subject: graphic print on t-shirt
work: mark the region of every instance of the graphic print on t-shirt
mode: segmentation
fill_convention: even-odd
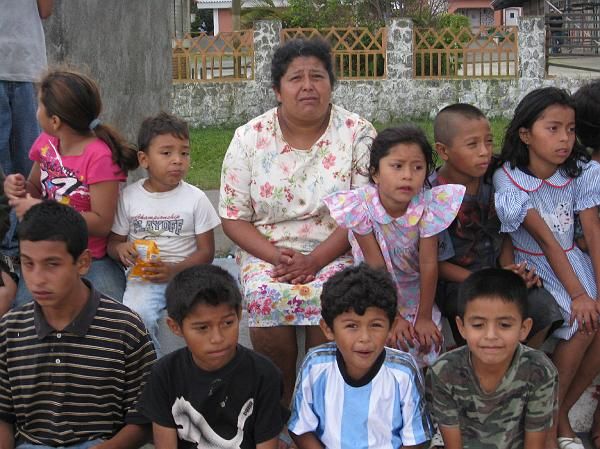
[[[180,235],[184,225],[184,221],[179,214],[174,214],[166,216],[160,216],[162,215],[152,216],[138,214],[132,217],[133,233],[147,233],[150,238],[159,236],[165,232],[169,232],[174,235]]]
[[[63,165],[61,160],[55,152],[52,158],[48,146],[44,146],[39,153],[48,158],[40,164],[40,182],[42,187],[44,198],[49,198],[64,204],[71,205],[72,200],[76,202],[78,196],[85,197],[85,201],[89,201],[89,192],[87,188],[83,187],[83,179],[73,170]]]
[[[195,409],[189,402],[182,397],[178,397],[175,401],[172,407],[172,413],[174,420],[178,427],[177,430],[179,438],[183,439],[197,444],[197,449],[241,449],[241,445],[244,438],[244,425],[248,417],[252,415],[254,403],[254,398],[248,399],[242,407],[238,416],[237,431],[233,438],[228,440],[224,439],[212,429],[202,414]]]

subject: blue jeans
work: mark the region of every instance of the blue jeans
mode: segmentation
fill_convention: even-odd
[[[37,102],[34,84],[30,82],[0,81],[0,165],[5,175],[20,173],[27,177],[32,167],[32,162],[29,158],[29,151],[33,143],[40,133],[40,129],[36,117]],[[3,255],[18,256],[18,244],[15,233],[16,223],[16,217],[13,211],[11,215],[11,227],[3,239],[0,249]]]
[[[28,156],[31,146],[40,133],[40,129],[36,117],[37,102],[34,84],[30,82],[0,81],[0,164],[6,174],[21,173],[27,177],[32,167],[32,162]]]
[[[53,447],[52,446],[40,445],[29,443],[23,443],[17,444],[16,449],[89,449],[100,444],[105,441],[102,439],[95,439],[67,446]]]
[[[151,337],[158,357],[162,356],[158,339],[159,324],[159,320],[161,313],[166,307],[165,291],[168,283],[154,283],[146,281],[133,279],[128,281],[123,298],[123,304],[139,314]]]
[[[90,269],[87,274],[83,277],[91,282],[95,289],[116,300],[122,302],[126,281],[123,269],[114,261],[107,256],[99,259],[93,259]],[[20,280],[17,291],[15,300],[12,308],[16,308],[32,300],[32,296],[26,285],[23,277],[20,273]]]

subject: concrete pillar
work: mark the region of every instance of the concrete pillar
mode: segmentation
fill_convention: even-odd
[[[386,53],[387,59],[387,80],[392,81],[412,78],[413,62],[413,41],[412,37],[413,29],[413,23],[411,19],[404,19],[394,18],[387,21],[387,49]]]
[[[272,57],[276,49],[280,44],[280,34],[282,27],[281,21],[265,20],[260,20],[254,23],[254,51],[255,69],[254,78],[257,83],[270,85],[271,81],[271,73],[270,73]]]
[[[545,78],[545,33],[544,18],[540,16],[529,16],[531,17],[520,16],[518,22],[518,40],[519,62],[519,76],[523,79],[535,79],[540,80]]]
[[[125,134],[130,140],[134,141],[140,124],[144,117],[170,108],[170,101],[172,80],[171,37],[169,33],[169,9],[173,6],[171,1],[161,0],[127,0],[79,1],[55,0],[53,15],[45,23],[47,51],[50,65],[67,65],[91,75],[99,83],[103,102],[102,120],[115,126]]]

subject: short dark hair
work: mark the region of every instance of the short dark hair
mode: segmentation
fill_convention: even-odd
[[[596,152],[600,150],[600,80],[596,80],[583,86],[573,94],[576,114],[576,134],[582,144]]]
[[[160,135],[170,134],[183,140],[189,140],[189,130],[187,122],[171,114],[164,112],[164,111],[155,116],[147,117],[142,123],[138,135],[137,142],[139,151],[147,152],[148,149],[153,139]]]
[[[285,74],[289,66],[296,57],[315,57],[321,61],[328,74],[332,89],[335,83],[335,76],[333,70],[331,48],[329,44],[321,38],[314,37],[309,39],[301,38],[297,38],[287,41],[276,50],[273,56],[271,64],[271,76],[272,86],[279,91],[281,84],[281,79]]]
[[[456,118],[460,118],[470,120],[487,120],[487,119],[483,112],[478,108],[472,105],[464,103],[457,103],[445,107],[439,111],[434,120],[434,141],[448,146],[452,145],[453,140],[456,135],[456,128],[452,123]]]
[[[524,167],[529,166],[529,153],[528,146],[520,139],[520,128],[531,130],[534,124],[542,115],[547,108],[555,105],[562,106],[575,110],[575,103],[568,91],[553,86],[531,90],[518,104],[513,117],[507,128],[501,152],[501,159],[509,163],[511,168]],[[582,169],[579,165],[579,161],[588,162],[590,157],[585,148],[576,141],[570,155],[559,167],[560,172],[568,177],[575,178],[581,174]]]
[[[375,307],[384,311],[388,318],[391,326],[395,318],[397,307],[397,292],[389,273],[383,269],[370,268],[367,264],[363,263],[357,266],[349,267],[333,275],[323,286],[321,297],[322,317],[329,328],[333,328],[333,322],[336,317],[351,310],[359,315],[363,315],[368,307]]]
[[[67,250],[72,256],[75,262],[83,252],[87,249],[88,243],[88,231],[86,223],[81,214],[71,207],[51,200],[45,200],[31,207],[25,214],[17,229],[18,240],[35,242],[42,241],[52,241],[65,242]]]
[[[197,304],[207,304],[211,306],[217,306],[221,304],[226,304],[237,310],[241,308],[242,297],[235,279],[225,270],[218,266],[207,264],[203,264],[188,268],[179,273],[170,281],[165,292],[168,316],[181,325],[185,318]]]
[[[370,151],[369,174],[371,182],[373,182],[373,175],[379,171],[379,164],[381,159],[389,155],[391,148],[400,144],[416,144],[422,151],[426,164],[426,168],[425,185],[430,185],[429,181],[429,177],[433,172],[435,166],[433,158],[433,150],[424,133],[418,126],[411,124],[404,124],[397,127],[387,128],[378,133],[372,143]]]
[[[527,300],[528,294],[526,284],[520,276],[509,270],[498,268],[488,268],[472,273],[461,285],[458,292],[458,314],[463,320],[467,304],[476,299],[498,299],[508,303],[514,303],[519,310],[523,319],[528,317]]]

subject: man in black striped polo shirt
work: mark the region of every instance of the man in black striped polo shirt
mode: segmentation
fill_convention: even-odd
[[[137,399],[156,357],[151,341],[141,320],[125,306],[105,297],[82,278],[92,262],[87,245],[87,226],[82,216],[72,208],[55,202],[43,202],[32,207],[26,214],[18,230],[20,246],[22,274],[34,301],[6,314],[0,322],[0,448],[21,449],[64,447],[75,449],[102,448],[137,448],[147,441],[150,429],[148,421],[136,409]]]

